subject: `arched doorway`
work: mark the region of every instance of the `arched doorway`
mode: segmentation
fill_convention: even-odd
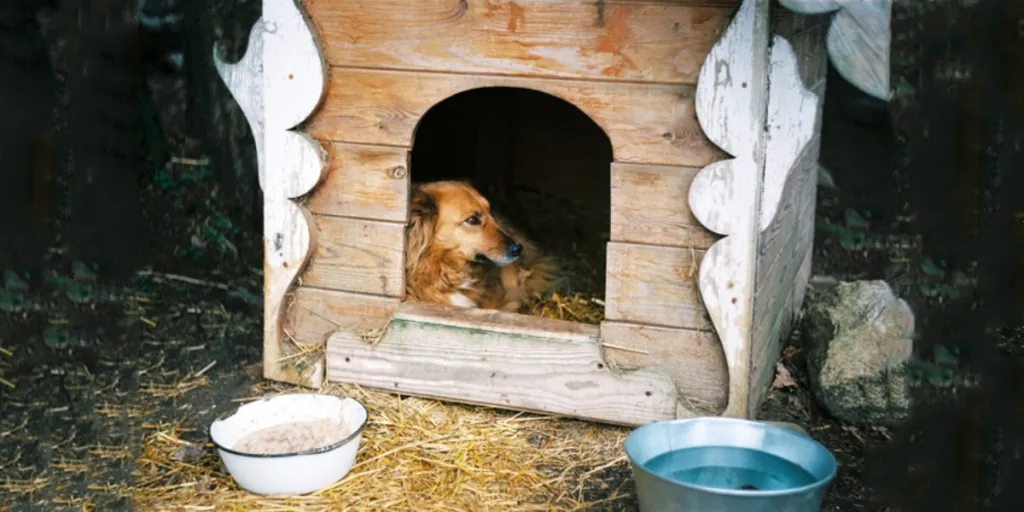
[[[489,87],[466,91],[447,98],[430,109],[421,119],[414,134],[410,165],[411,178],[414,183],[453,179],[468,180],[490,200],[493,210],[500,213],[549,253],[559,256],[566,266],[568,280],[559,293],[574,301],[588,300],[603,306],[605,279],[605,253],[610,231],[611,165],[613,158],[611,142],[601,127],[575,106],[559,98],[533,90],[503,87]],[[574,318],[571,312],[557,315],[569,320],[595,322],[601,318]]]

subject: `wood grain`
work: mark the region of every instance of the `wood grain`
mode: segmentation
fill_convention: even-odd
[[[331,333],[343,328],[350,329],[356,332],[383,328],[400,303],[400,299],[394,298],[344,292],[300,286],[293,290],[288,296],[285,328],[287,333],[292,340],[301,345],[313,345],[325,342]]]
[[[822,49],[827,29],[826,25],[818,25],[786,38],[793,47],[798,58],[798,66],[801,80],[805,88],[824,98],[824,92],[828,63],[827,51]]]
[[[688,195],[691,181],[699,169],[688,167],[654,166],[619,163],[613,163],[611,171],[611,216],[610,225],[612,241],[642,244],[651,244],[706,249],[719,237],[702,226],[692,214],[685,199]]]
[[[816,13],[802,12],[787,6],[786,4],[792,5],[792,0],[782,0],[778,2],[773,2],[770,8],[770,27],[773,35],[779,35],[789,39],[796,34],[816,26],[823,26],[827,29],[832,17],[832,13],[837,5],[827,6],[821,11]]]
[[[325,179],[313,191],[307,199],[306,206],[312,213],[319,214],[406,223],[408,216],[409,175],[408,168],[408,149],[401,148],[334,143],[328,146],[329,166]]]
[[[824,82],[828,59],[828,54],[824,47],[826,34],[833,16],[833,12],[827,12],[816,14],[807,14],[795,12],[778,3],[772,3],[770,15],[771,31],[773,36],[778,35],[790,42],[798,57],[801,78],[807,90],[814,90],[819,84]]]
[[[828,62],[828,55],[824,48],[825,36],[828,27],[827,20],[819,20],[819,24],[811,25],[802,30],[786,34],[776,34],[785,38],[793,47],[798,59],[798,65],[801,81],[806,89],[814,91],[824,86]]]
[[[445,307],[407,304],[401,305],[380,341],[373,347],[356,333],[344,328],[332,335],[327,344],[330,381],[353,383],[403,394],[428,397],[450,401],[579,418],[588,420],[634,426],[675,417],[677,405],[675,384],[662,373],[647,369],[617,373],[608,368],[601,356],[597,327],[575,325],[565,334],[551,328],[550,322],[533,325],[539,319],[507,313],[499,313],[479,323],[463,318],[459,322],[431,321],[425,310],[436,309],[438,317],[450,316]],[[507,333],[501,326],[519,326]],[[413,314],[406,316],[403,311],[413,308]]]
[[[692,2],[661,3],[595,2],[529,0],[422,0],[415,2],[396,0],[360,1],[352,0],[304,0],[309,13],[319,29],[328,61],[334,66],[456,72],[463,73],[555,77],[695,84],[702,60],[720,36],[735,9],[731,6],[696,5]]]
[[[516,334],[541,338],[554,338],[579,341],[593,341],[597,331],[593,325],[554,319],[514,314],[493,310],[460,308],[452,306],[407,302],[402,306],[401,317],[409,321],[429,323],[457,328],[480,328],[499,333]]]
[[[826,38],[829,57],[840,75],[865,92],[878,99],[888,100],[890,96],[891,12],[893,0],[866,0],[858,2],[844,2],[839,12],[834,16]]]
[[[800,76],[799,58],[794,47],[783,37],[774,35],[770,58],[771,69],[770,92],[767,113],[768,139],[766,143],[764,169],[761,181],[761,197],[757,225],[758,231],[764,231],[773,220],[781,202],[785,200],[782,195],[786,179],[794,169],[794,165],[809,145],[813,145],[817,154],[816,146],[820,133],[821,97],[805,88]],[[821,53],[818,48],[802,48],[803,52]]]
[[[813,243],[816,192],[817,148],[812,146],[805,152],[787,181],[783,192],[785,200],[773,221],[760,237],[757,260],[752,341],[754,360],[771,356],[772,351],[778,346],[778,339],[788,333],[778,330],[782,325],[775,318],[780,315],[791,315],[795,312],[787,310],[791,295],[807,284],[795,281],[804,256]]]
[[[700,295],[722,344],[729,370],[729,400],[723,415],[733,417],[749,417],[750,342],[754,288],[754,264],[757,246],[757,202],[764,165],[766,106],[768,96],[769,0],[744,0],[723,36],[706,58],[699,77],[696,108],[701,127],[711,141],[734,157],[708,166],[694,177],[688,200],[694,214],[708,229],[725,236],[708,249],[702,261],[699,276]]]
[[[827,31],[826,42],[828,55],[839,74],[852,84],[873,97],[884,100],[889,98],[891,27],[892,0],[863,0],[852,2],[833,0],[783,0],[779,3],[786,8],[798,13],[813,14],[812,19],[833,11],[839,11],[829,16],[831,24]],[[793,23],[783,23],[781,27],[784,31],[801,24],[797,21]]]
[[[782,193],[785,200],[772,223],[762,234],[759,241],[752,330],[751,335],[752,353],[751,382],[752,408],[763,397],[772,378],[783,340],[788,334],[799,311],[810,274],[810,266],[813,247],[818,147],[816,138],[815,144],[805,149],[788,180]]]
[[[307,118],[323,97],[326,83],[324,64],[309,26],[294,2],[265,2],[263,18],[252,27],[245,56],[236,63],[227,63],[215,49],[213,59],[217,72],[243,111],[255,139],[260,187],[263,191],[264,233],[263,367],[265,378],[318,388],[324,382],[326,365],[322,353],[312,353],[296,358],[291,353],[297,348],[284,334],[284,299],[309,257],[312,247],[309,213],[292,199],[306,194],[321,179],[325,166],[322,149],[316,140],[291,129]]]
[[[656,368],[672,378],[680,395],[680,402],[690,413],[717,415],[724,409],[728,396],[728,372],[721,344],[714,333],[685,329],[676,329],[606,321],[601,324],[601,341],[606,362],[621,370],[630,370],[640,368]]]
[[[404,298],[404,275],[403,264],[405,237],[405,224],[323,216],[317,216],[315,220],[317,243],[315,253],[301,279],[302,285],[334,290]]]
[[[826,71],[824,65],[824,35],[819,26],[805,29],[786,39],[788,47],[776,40],[771,58],[773,63],[769,104],[768,140],[761,216],[756,260],[751,347],[751,368],[749,413],[754,413],[773,378],[783,339],[788,335],[799,310],[809,275],[813,242],[817,177],[822,109],[821,102]],[[804,89],[808,83],[817,84],[816,90]]]
[[[698,125],[694,111],[694,88],[686,85],[666,85],[459,75],[436,73],[332,68],[330,88],[325,102],[306,127],[311,134],[322,140],[407,147],[412,145],[414,131],[419,120],[432,106],[460,92],[483,87],[520,87],[545,92],[573,104],[594,120],[608,134],[613,146],[615,160],[623,162],[689,166],[703,166],[724,156],[707,139]]]
[[[606,306],[605,312],[607,320],[672,327],[709,330],[712,326],[698,294],[697,281],[697,270],[705,251],[697,249],[644,245],[610,242],[607,249]]]
[[[769,391],[776,372],[776,365],[780,357],[780,351],[783,345],[783,339],[771,333],[788,333],[796,325],[805,288],[794,287],[787,297],[781,297],[778,301],[780,312],[774,315],[771,322],[766,321],[764,326],[755,326],[754,336],[760,336],[769,341],[761,346],[759,352],[753,356],[751,367],[751,414],[755,414],[757,409]],[[800,257],[801,262],[797,266],[795,281],[807,283],[810,276],[813,248],[808,248],[807,253]]]

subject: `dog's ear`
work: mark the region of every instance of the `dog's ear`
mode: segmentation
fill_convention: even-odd
[[[433,198],[419,186],[415,186],[412,190],[410,202],[410,218],[406,231],[406,237],[405,266],[407,271],[413,271],[419,266],[422,256],[433,240],[435,220],[437,213],[437,205]]]
[[[413,219],[419,218],[430,219],[437,215],[437,205],[434,199],[422,186],[417,185],[412,187],[410,203],[410,217]]]

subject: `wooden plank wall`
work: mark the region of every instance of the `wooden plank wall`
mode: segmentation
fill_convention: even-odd
[[[329,147],[331,166],[326,180],[306,199],[317,228],[317,249],[302,277],[298,297],[328,297],[330,289],[360,303],[361,311],[380,313],[404,295],[402,248],[408,196],[408,154],[419,119],[433,106],[459,92],[484,87],[522,87],[547,93],[576,105],[606,132],[611,140],[615,159],[612,171],[612,205],[606,298],[609,332],[626,333],[648,326],[657,326],[660,340],[675,332],[676,343],[697,345],[668,351],[678,357],[703,353],[712,374],[718,371],[720,353],[707,349],[706,334],[713,333],[696,288],[696,271],[702,254],[716,239],[690,215],[686,201],[690,182],[698,170],[725,155],[704,137],[694,112],[694,93],[699,67],[730,21],[740,0],[695,0],[663,1],[439,0],[407,1],[304,0],[305,8],[317,29],[331,70],[327,98],[303,129]],[[722,380],[709,376],[693,387],[709,401],[725,403]],[[292,328],[314,338],[318,332]],[[300,320],[290,314],[290,326]]]
[[[751,409],[758,407],[773,377],[783,338],[789,333],[794,316],[799,309],[810,273],[814,228],[818,160],[820,145],[821,105],[819,104],[817,127],[813,137],[796,161],[784,185],[781,203],[770,226],[762,232],[759,241],[755,283],[751,361]],[[794,14],[775,3],[772,8],[772,32],[787,39],[797,55],[801,79],[807,89],[824,99],[827,58],[825,39],[829,17],[825,15],[810,16]]]
[[[534,89],[563,99],[577,106],[606,131],[611,139],[616,160],[625,162],[702,167],[720,157],[720,152],[709,143],[698,124],[694,112],[693,85],[569,80],[483,75],[460,75],[436,71],[369,69],[333,67],[326,102],[305,127],[317,139],[397,147],[409,147],[417,123],[427,110],[441,101],[458,93],[482,87],[514,87]]]
[[[627,2],[616,0],[602,2],[533,0],[423,0],[413,3],[402,0],[357,1],[353,0],[305,0],[306,9],[321,34],[327,60],[332,67],[444,72],[461,74],[562,78],[625,82],[695,83],[701,65],[734,11],[738,0],[712,2],[693,0]]]

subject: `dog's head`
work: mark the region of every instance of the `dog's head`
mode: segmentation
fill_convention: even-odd
[[[467,183],[452,181],[442,181],[416,186],[412,190],[407,256],[407,265],[419,259],[429,246],[454,255],[465,261],[490,262],[500,266],[509,265],[522,254],[523,246],[509,235],[491,214],[489,202],[474,188]]]

